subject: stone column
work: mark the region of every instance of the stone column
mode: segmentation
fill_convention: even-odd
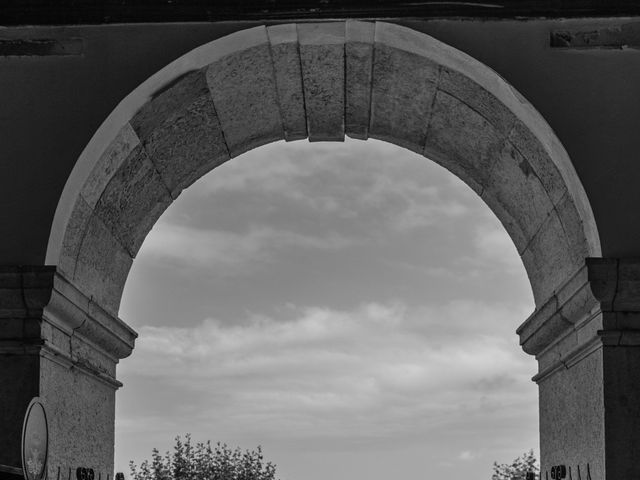
[[[0,464],[19,467],[22,420],[31,397],[39,396],[45,405],[49,427],[49,448],[48,479],[53,480],[74,478],[76,467],[94,468],[96,478],[113,478],[115,391],[122,385],[115,378],[116,363],[131,353],[137,334],[123,322],[108,313],[74,286],[52,267],[1,267],[0,272],[0,409],[2,413],[0,428]]]
[[[540,308],[518,329],[523,349],[537,358],[540,372],[533,379],[539,384],[541,479],[550,479],[553,466],[566,465],[567,479],[578,480],[628,480],[640,478],[640,360],[640,259],[598,259],[592,258]]]

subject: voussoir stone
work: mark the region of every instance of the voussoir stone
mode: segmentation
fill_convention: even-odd
[[[430,157],[457,175],[473,188],[478,186],[483,187],[488,183],[492,165],[495,161],[503,142],[503,138],[484,117],[464,103],[446,93],[439,91],[436,94],[426,136],[423,155]]]
[[[177,112],[209,93],[204,70],[198,69],[186,73],[178,77],[155,93],[151,99],[135,114],[130,123],[139,138],[144,141],[152,132],[164,124]]]
[[[309,141],[343,141],[345,128],[344,111],[345,63],[344,58],[345,26],[344,22],[314,24],[297,24],[299,43],[306,113]]]
[[[308,138],[307,129],[301,67],[297,29],[296,24],[285,24],[268,27],[267,32],[270,44],[276,85],[277,98],[283,125],[285,141],[290,141]]]
[[[98,203],[94,212],[119,240],[133,257],[137,253],[146,235],[162,212],[168,207],[172,200],[166,186],[142,147],[137,147],[120,167],[107,186]]]
[[[439,89],[460,100],[485,118],[493,127],[497,131],[506,137],[513,127],[516,120],[514,113],[509,110],[504,103],[499,100],[491,93],[468,77],[457,71],[442,66],[438,86]]]
[[[140,143],[138,136],[129,123],[126,123],[105,150],[91,172],[81,191],[81,195],[90,207],[94,208],[103,192],[105,187],[111,179],[122,163]]]
[[[373,69],[373,47],[375,27],[375,23],[352,21],[346,21],[346,44],[345,48],[346,62],[346,92],[346,134],[351,137],[364,140],[368,138],[370,115],[371,93]]]
[[[380,43],[376,40],[375,47],[373,71],[369,136],[394,143],[422,154],[424,149],[427,128],[436,89],[439,67],[429,60],[414,53],[405,51]]]
[[[527,160],[537,175],[554,205],[565,195],[567,188],[559,171],[544,146],[540,141],[521,121],[517,120],[514,125],[509,135],[509,140],[515,147]]]
[[[509,142],[505,140],[497,152],[489,170],[489,174],[482,197],[500,218],[521,253],[554,208],[543,186],[527,160]]]
[[[276,83],[266,28],[260,31],[263,38],[259,44],[224,57],[208,66],[206,76],[208,84],[229,151],[232,158],[258,146],[284,138],[283,124],[277,100]]]
[[[67,225],[63,239],[58,265],[58,269],[68,278],[73,278],[78,254],[87,227],[87,223],[92,213],[92,208],[84,199],[82,195],[78,195],[73,209]]]
[[[205,71],[201,69],[185,75],[155,97],[137,113],[130,122],[174,199],[184,189],[208,171],[229,159],[229,154],[207,83]]]
[[[573,275],[584,263],[576,264],[567,253],[570,249],[559,218],[554,210],[547,218],[521,255],[524,264],[531,284],[536,305],[542,305],[565,280]]]
[[[117,315],[123,288],[133,260],[130,254],[120,242],[96,215],[92,215],[88,223],[88,227],[81,246],[73,280],[75,285],[82,286],[83,293],[98,303],[104,309],[112,314]]]
[[[555,208],[563,228],[566,237],[569,243],[572,247],[568,253],[574,262],[579,263],[584,263],[585,259],[592,255],[588,248],[588,243],[585,238],[584,227],[580,215],[574,202],[567,191],[557,204]]]

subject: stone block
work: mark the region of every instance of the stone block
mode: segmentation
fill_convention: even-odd
[[[188,72],[172,81],[154,94],[152,98],[137,112],[130,122],[139,139],[143,141],[178,112],[204,96],[208,96],[209,92],[206,80],[205,71],[201,69]]]
[[[283,124],[277,100],[276,85],[269,43],[265,28],[263,43],[227,56],[213,63],[207,68],[206,78],[231,157],[236,156],[258,146],[284,138]]]
[[[545,221],[553,208],[547,193],[525,158],[508,142],[504,141],[501,149],[497,152],[489,170],[489,174],[482,197],[500,219],[514,241],[520,255]]]
[[[605,428],[602,350],[596,350],[571,367],[559,369],[539,383],[541,468],[544,476],[544,472],[550,478],[549,472],[552,465],[565,465],[572,468],[573,478],[578,479],[577,470],[580,466],[582,480],[587,479],[587,463],[593,479],[606,479],[604,467]]]
[[[576,265],[572,260],[561,222],[554,210],[547,218],[521,255],[524,264],[531,283],[536,306],[543,304],[566,279],[571,277],[582,265]]]
[[[177,198],[181,191],[186,188],[208,171],[230,159],[212,99],[208,95],[199,98],[189,105],[173,114],[164,124],[155,130],[144,141],[144,147],[163,180],[169,189],[173,198]]]
[[[572,260],[577,263],[584,263],[586,258],[590,256],[588,240],[585,236],[584,226],[581,218],[573,199],[567,191],[565,194],[558,202],[555,208],[562,224],[571,249]]]
[[[162,212],[168,207],[172,200],[166,187],[144,149],[138,146],[121,166],[107,186],[96,207],[95,213],[129,252],[132,257],[137,253],[146,235]]]
[[[84,234],[86,230],[88,220],[92,213],[92,207],[87,204],[82,195],[78,195],[66,228],[59,259],[58,268],[61,273],[69,278],[73,278],[77,259]]]
[[[39,394],[47,409],[50,438],[57,440],[50,443],[48,459],[48,478],[56,479],[59,466],[61,471],[61,478],[67,479],[69,470],[73,476],[78,466],[86,465],[94,469],[96,479],[106,479],[107,474],[113,479],[115,394],[115,388],[94,375],[81,363],[74,364],[74,369],[62,366],[47,358],[41,358]]]
[[[297,24],[299,41],[304,94],[309,141],[343,141],[345,127],[344,122],[345,106],[344,102],[345,74],[344,46],[345,40],[345,23],[341,22],[314,24]]]
[[[128,122],[120,131],[98,160],[82,188],[81,195],[88,206],[93,209],[97,203],[105,187],[122,164],[136,147],[140,144],[139,138]]]
[[[509,135],[508,139],[514,146],[527,160],[547,192],[553,204],[557,204],[564,195],[567,190],[560,172],[555,165],[553,160],[548,152],[538,139],[521,121],[517,120],[514,125]]]
[[[516,121],[515,115],[499,100],[491,93],[475,82],[467,76],[457,71],[445,67],[441,67],[440,77],[438,87],[439,89],[460,100],[482,116],[492,125],[495,130],[506,137],[510,132]]]
[[[438,67],[429,60],[416,54],[393,48],[378,42],[376,31],[371,100],[371,115],[369,136],[391,142],[422,154],[425,148],[426,134],[433,103],[438,75]]]
[[[115,379],[116,375],[116,364],[112,356],[107,355],[83,339],[96,337],[96,332],[94,331],[97,327],[95,322],[88,322],[83,324],[74,334],[70,339],[70,350],[72,360],[91,370]]]
[[[345,47],[346,63],[346,88],[346,134],[351,137],[364,140],[368,138],[370,118],[371,92],[373,69],[373,48],[375,24],[363,22],[346,21],[346,43]]]
[[[68,356],[71,355],[71,346],[70,335],[56,327],[45,321],[43,324],[43,338],[46,338],[46,341],[56,349],[62,352]]]
[[[443,92],[437,92],[433,105],[424,146],[423,154],[436,161],[466,182],[480,194],[488,182],[490,169],[497,156],[502,143],[501,137],[483,117],[455,98]]]
[[[106,310],[112,314],[117,315],[123,288],[132,262],[132,258],[126,249],[104,224],[98,216],[93,215],[89,221],[87,230],[79,253],[76,270],[74,276],[74,284],[83,286],[83,293],[98,303]]]
[[[285,141],[290,141],[308,138],[307,130],[302,79],[301,65],[296,24],[285,24],[268,27],[267,32],[269,40],[276,84],[277,98],[283,125]]]

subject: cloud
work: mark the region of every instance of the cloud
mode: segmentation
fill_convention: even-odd
[[[458,458],[463,461],[470,461],[475,459],[479,457],[479,454],[471,451],[465,450],[466,451],[462,451],[459,455]]]
[[[368,303],[350,312],[316,307],[299,308],[295,319],[282,320],[256,315],[249,316],[232,325],[215,319],[207,319],[193,328],[144,326],[133,357],[123,364],[120,373],[125,382],[153,385],[157,392],[145,392],[150,396],[164,390],[181,392],[181,405],[190,404],[189,415],[183,415],[174,403],[162,405],[175,420],[177,430],[210,428],[222,436],[241,433],[259,438],[312,442],[320,438],[340,443],[394,442],[403,444],[425,431],[432,432],[453,425],[469,432],[490,421],[496,426],[513,419],[536,403],[528,383],[533,371],[532,361],[519,352],[516,339],[507,340],[502,330],[511,331],[509,324],[519,312],[500,307],[460,302],[443,307],[412,310],[400,303],[390,304]],[[153,409],[141,415],[153,415]]]
[[[143,253],[145,261],[152,262],[162,259],[191,268],[200,267],[214,270],[219,275],[248,273],[258,264],[271,261],[277,251],[289,248],[297,248],[323,250],[332,250],[341,249],[351,245],[351,240],[336,234],[329,234],[322,237],[305,235],[294,232],[266,227],[255,227],[243,233],[193,228],[162,222],[145,241]]]
[[[475,196],[471,190],[447,171],[432,164],[430,160],[391,144],[373,140],[366,143],[350,139],[340,144],[287,144],[285,149],[278,143],[262,147],[224,164],[190,188],[189,194],[200,199],[240,194],[259,197],[261,202],[287,202],[310,212],[361,222],[371,220],[403,232],[430,226],[437,222],[452,219],[469,213],[468,201]]]

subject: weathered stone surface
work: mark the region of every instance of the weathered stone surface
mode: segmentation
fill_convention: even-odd
[[[131,119],[130,123],[139,138],[143,141],[154,131],[166,122],[179,111],[185,108],[209,93],[204,70],[200,69],[187,73],[176,79],[162,89],[155,93],[154,97]]]
[[[581,266],[575,264],[567,254],[569,248],[559,218],[554,210],[546,219],[521,256],[531,283],[536,305],[542,305],[564,281],[572,276]]]
[[[102,155],[87,179],[81,191],[81,196],[89,207],[93,209],[97,203],[104,189],[120,166],[136,147],[140,144],[140,140],[128,122],[120,131]]]
[[[470,185],[477,193],[481,193],[483,188],[488,182],[492,165],[495,161],[502,143],[502,139],[485,118],[455,98],[443,92],[437,92],[426,135],[423,154],[444,166]]]
[[[343,141],[345,128],[344,121],[344,110],[345,62],[344,58],[345,26],[344,22],[337,23],[305,24],[297,24],[298,32],[308,133],[310,141]]]
[[[70,338],[70,356],[73,361],[94,372],[111,378],[115,380],[116,370],[116,364],[114,360],[114,356],[109,352],[102,351],[94,347],[85,341],[85,339],[95,337],[99,325],[95,322],[88,321],[79,328]]]
[[[278,100],[284,131],[285,141],[291,141],[307,138],[307,130],[302,79],[301,64],[296,24],[286,24],[268,27],[267,32],[269,39],[274,70]]]
[[[476,83],[470,78],[457,71],[445,67],[441,67],[438,88],[461,101],[481,115],[502,135],[507,136],[511,130],[516,120],[515,115],[508,109],[506,105],[499,100],[492,94]]]
[[[569,253],[573,262],[577,264],[584,263],[586,258],[590,256],[586,239],[584,233],[584,227],[580,219],[580,215],[573,200],[567,191],[565,195],[557,202],[556,211],[563,227],[564,232],[570,246],[572,246]]]
[[[73,278],[77,258],[84,234],[86,230],[88,220],[92,212],[92,208],[87,204],[82,195],[79,195],[69,220],[67,226],[63,240],[58,267],[61,272],[69,278]],[[106,184],[101,186],[104,190]]]
[[[60,275],[56,273],[54,285],[54,290],[43,314],[43,326],[54,325],[53,331],[65,332],[69,336],[74,335],[90,341],[91,345],[97,347],[114,361],[129,356],[134,346],[137,333],[112,313],[107,311],[93,298],[89,298],[69,281]]]
[[[78,258],[76,270],[74,276],[74,284],[82,287],[84,294],[95,299],[103,308],[112,314],[117,315],[122,292],[132,261],[132,257],[104,224],[100,218],[95,215],[89,219],[87,231],[84,237]]]
[[[77,363],[72,369],[58,363],[49,358],[41,358],[39,395],[46,404],[50,438],[57,440],[50,443],[48,466],[48,478],[56,478],[60,466],[61,477],[66,479],[70,470],[73,474],[80,461],[94,469],[96,479],[106,479],[107,474],[113,479],[115,392],[114,387],[97,379],[86,371],[86,366]]]
[[[173,198],[177,198],[180,192],[213,168],[228,160],[229,156],[222,131],[211,99],[208,95],[202,97],[171,115],[166,122],[151,133],[144,141],[144,146],[159,173],[170,191]]]
[[[146,235],[162,212],[168,207],[172,200],[166,187],[146,153],[142,148],[138,147],[129,156],[110,181],[96,206],[95,213],[129,252],[132,257],[137,253]]]
[[[346,44],[345,48],[346,62],[346,134],[351,137],[366,140],[368,136],[370,117],[371,91],[373,68],[373,48],[375,24],[362,22],[346,21]]]
[[[554,205],[565,195],[567,188],[564,184],[562,176],[542,144],[520,121],[516,121],[512,130],[509,135],[509,140],[514,146],[527,160],[540,180]]]
[[[378,33],[376,29],[376,40],[374,58],[371,109],[371,120],[369,136],[391,142],[422,154],[424,150],[428,123],[431,113],[438,75],[438,66],[421,56],[378,43]]]
[[[207,81],[230,154],[236,156],[258,146],[284,138],[283,124],[276,96],[276,87],[269,43],[265,28],[262,34],[264,38],[261,44],[225,57],[207,67]]]
[[[550,476],[551,465],[565,465],[572,468],[572,478],[576,479],[579,465],[581,473],[581,478],[586,480],[587,464],[592,478],[605,478],[604,460],[605,431],[602,350],[597,350],[570,368],[563,368],[539,383],[541,456],[542,472]]]
[[[482,197],[489,206],[500,219],[514,241],[520,254],[522,253],[553,209],[552,205],[543,187],[535,173],[527,161],[509,142],[505,141],[500,150],[496,152],[495,159],[491,164],[487,181]]]

